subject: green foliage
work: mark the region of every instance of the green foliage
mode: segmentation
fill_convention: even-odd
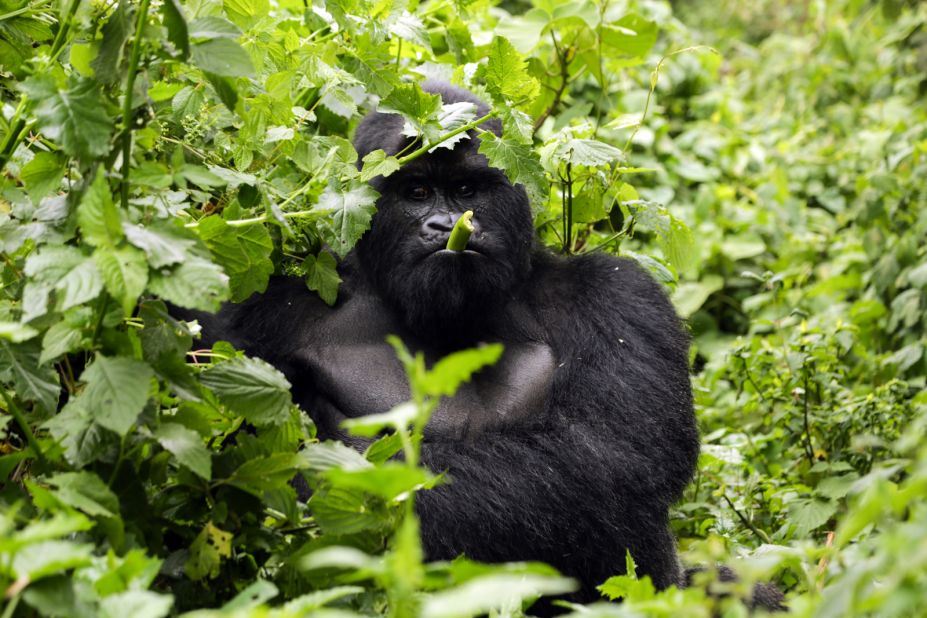
[[[414,396],[408,403],[346,425],[371,443],[363,454],[338,443],[320,443],[281,372],[224,344],[196,350],[197,326],[172,319],[161,301],[207,311],[263,290],[273,272],[296,274],[329,305],[338,302],[337,263],[368,229],[378,196],[366,183],[429,152],[481,134],[481,153],[529,191],[541,240],[562,253],[608,251],[633,257],[666,283],[692,331],[692,358],[703,444],[699,475],[672,516],[687,563],[735,566],[742,581],[722,585],[709,566],[699,579],[723,598],[697,588],[659,591],[632,571],[602,584],[603,597],[624,601],[571,608],[586,615],[742,616],[752,582],[771,579],[788,591],[792,613],[803,616],[924,614],[927,471],[927,213],[926,8],[913,2],[679,2],[657,1],[409,2],[224,0],[98,3],[0,2],[0,473],[0,588],[5,616],[294,616],[323,611],[349,615],[433,616],[516,615],[537,595],[564,593],[572,586],[543,565],[422,564],[414,495],[445,481],[417,465],[421,432],[435,404],[502,353],[499,345],[461,352],[430,367],[397,344]],[[363,112],[374,107],[401,114],[412,145],[394,157],[375,150],[360,163],[347,137]],[[446,79],[479,93],[492,109],[480,118],[471,104],[444,105],[417,85],[424,75]],[[289,481],[299,474],[314,491],[308,504],[299,503]],[[483,130],[493,116],[504,126],[501,138]]]

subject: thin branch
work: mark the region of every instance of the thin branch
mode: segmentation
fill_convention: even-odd
[[[132,48],[124,96],[122,126],[124,131],[122,149],[122,170],[121,203],[123,209],[128,209],[129,189],[129,181],[132,138],[132,98],[141,52],[141,44],[143,31],[147,16],[149,0],[141,0],[136,23],[135,37]]]

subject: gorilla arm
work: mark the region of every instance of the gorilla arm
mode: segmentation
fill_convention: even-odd
[[[630,550],[642,574],[647,574],[661,588],[680,581],[674,541],[667,522],[668,507],[690,480],[699,449],[688,376],[687,341],[679,321],[661,288],[633,262],[598,255],[564,260],[543,256],[535,269],[542,280],[529,283],[530,299],[560,361],[545,417],[529,427],[508,427],[484,433],[474,442],[424,442],[423,462],[434,470],[449,470],[452,483],[418,495],[425,547],[431,558],[450,558],[460,553],[485,561],[528,559],[547,561],[585,584],[580,599],[594,598],[592,587],[623,570],[625,550]]]

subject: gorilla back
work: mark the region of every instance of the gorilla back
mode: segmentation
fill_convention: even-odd
[[[208,340],[225,339],[281,368],[294,386],[294,399],[314,418],[322,438],[345,438],[338,425],[344,418],[382,412],[410,396],[401,368],[384,339],[392,332],[431,362],[454,350],[491,340],[505,344],[501,362],[477,374],[455,397],[443,402],[426,429],[421,458],[434,472],[449,471],[451,483],[420,493],[417,502],[426,553],[430,559],[450,559],[460,554],[482,561],[541,560],[582,581],[581,601],[596,598],[594,586],[624,570],[626,549],[659,588],[681,582],[674,541],[668,523],[668,510],[692,476],[699,448],[688,374],[688,339],[663,290],[634,261],[598,254],[570,257],[555,256],[535,242],[528,196],[478,154],[479,137],[472,133],[452,150],[439,149],[372,183],[381,194],[371,228],[338,269],[344,282],[336,306],[328,307],[298,279],[274,278],[266,293],[202,319]],[[393,155],[407,145],[401,117],[374,112],[359,125],[354,142],[361,157],[378,147]],[[455,220],[471,209],[475,229],[464,252],[443,249]],[[425,84],[448,103],[466,101],[487,108],[470,93],[445,85]],[[499,133],[497,122],[483,128]]]

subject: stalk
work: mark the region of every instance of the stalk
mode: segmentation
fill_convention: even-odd
[[[470,237],[475,228],[472,223],[473,211],[468,209],[457,221],[450,234],[446,247],[448,250],[460,252],[465,250]]]
[[[142,33],[147,16],[149,0],[142,0],[138,12],[135,35],[133,43],[128,71],[123,109],[122,179],[121,192],[121,204],[124,209],[128,208],[130,163],[132,139],[131,115],[132,111],[132,98],[141,52],[141,45]]]

